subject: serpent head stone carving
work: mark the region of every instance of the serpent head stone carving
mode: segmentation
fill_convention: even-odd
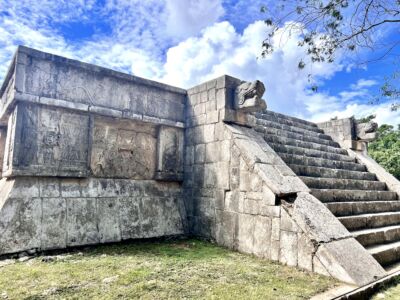
[[[266,109],[266,104],[262,97],[265,91],[265,86],[261,81],[257,80],[252,82],[243,82],[237,87],[235,91],[234,108],[238,110],[246,111],[250,112],[254,111],[258,111]]]

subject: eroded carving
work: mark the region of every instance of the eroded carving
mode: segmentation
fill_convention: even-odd
[[[266,102],[262,98],[265,91],[265,86],[261,81],[257,80],[252,82],[244,82],[237,87],[235,91],[234,108],[238,110],[247,111],[258,111],[266,109]]]
[[[160,180],[177,181],[181,181],[183,178],[183,131],[180,129],[162,126],[161,126],[159,130],[158,139],[158,150],[157,148],[158,155],[157,170],[156,179]]]
[[[375,140],[378,136],[378,131],[377,133],[378,125],[376,122],[370,121],[366,123],[355,123],[355,128],[357,140],[359,140],[369,142]]]
[[[151,179],[154,177],[156,156],[156,132],[154,126],[147,124],[141,124],[136,122],[123,120],[113,120],[111,119],[103,120],[96,118],[94,125],[94,130],[91,160],[91,168],[94,175],[100,177],[124,178],[139,179]]]

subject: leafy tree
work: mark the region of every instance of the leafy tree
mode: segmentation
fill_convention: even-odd
[[[368,148],[368,152],[370,156],[374,159],[388,171],[400,180],[400,123],[395,131],[394,126],[388,125],[381,125],[378,130],[379,132],[379,137],[376,141],[369,143]]]
[[[264,6],[260,9],[266,16],[265,23],[271,26],[271,30],[264,41],[262,47],[262,56],[267,55],[274,51],[273,39],[279,28],[292,32],[300,33],[300,40],[297,46],[305,48],[308,59],[301,59],[298,63],[298,68],[303,69],[308,61],[315,62],[334,62],[339,53],[353,52],[352,57],[357,57],[361,50],[374,54],[374,58],[368,61],[357,62],[365,64],[399,56],[400,44],[400,35],[396,35],[393,40],[381,42],[381,36],[394,29],[399,30],[400,20],[400,0],[282,0],[274,2],[270,1],[270,6]],[[400,88],[400,74],[396,72],[388,77],[381,89],[381,97],[393,100],[392,109],[397,110],[400,106]],[[316,86],[311,89],[316,90]]]

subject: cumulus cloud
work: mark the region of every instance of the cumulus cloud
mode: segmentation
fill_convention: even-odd
[[[299,38],[295,33],[290,34],[285,28],[280,29],[274,40],[275,52],[265,58],[260,58],[260,46],[269,29],[262,21],[257,21],[247,26],[242,33],[237,32],[231,23],[224,21],[213,25],[205,29],[200,36],[189,38],[168,50],[166,62],[164,66],[164,75],[161,80],[168,83],[184,87],[189,87],[224,74],[228,74],[244,80],[262,79],[266,86],[265,98],[268,104],[269,109],[297,116],[315,121],[327,120],[335,116],[342,117],[354,116],[363,117],[376,111],[378,122],[383,123],[397,124],[399,120],[399,112],[391,112],[389,103],[382,103],[378,105],[365,104],[369,92],[368,88],[376,85],[377,81],[370,79],[360,79],[355,83],[349,84],[349,88],[334,96],[324,92],[311,92],[309,88],[311,84],[307,75],[312,73],[316,81],[321,85],[336,73],[344,68],[340,63],[307,63],[305,69],[301,70],[297,67],[300,58],[307,62],[308,58],[303,49],[297,46]]]
[[[167,33],[174,38],[186,38],[198,34],[201,29],[216,22],[224,13],[224,9],[220,0],[166,0],[167,20]]]
[[[16,1],[0,0],[0,4],[6,13],[0,14],[0,79],[4,74],[18,43],[45,51],[92,63],[182,87],[189,87],[224,74],[228,74],[246,80],[260,79],[265,83],[267,90],[265,96],[269,109],[317,121],[325,120],[334,116],[343,117],[353,115],[363,116],[373,113],[377,114],[378,121],[393,124],[399,123],[399,112],[391,112],[387,103],[376,105],[367,105],[365,100],[370,88],[378,83],[374,80],[366,78],[354,83],[349,82],[349,88],[335,95],[324,92],[312,93],[309,89],[311,83],[307,75],[311,72],[320,87],[337,72],[344,69],[341,63],[326,64],[322,63],[308,64],[305,69],[299,70],[296,65],[301,58],[307,62],[307,55],[297,45],[299,38],[294,32],[290,36],[284,28],[280,29],[274,40],[276,51],[265,58],[260,58],[260,45],[270,29],[263,21],[257,21],[244,26],[246,17],[242,21],[243,28],[237,28],[232,19],[227,18],[226,5],[230,0],[213,1],[209,0],[194,1],[168,0],[164,1],[150,0],[145,2],[137,0],[105,0],[101,6],[93,0],[81,0],[61,1],[55,6],[54,1],[46,0],[38,2],[26,0]],[[67,40],[57,28],[56,24],[80,21],[88,23],[95,22],[95,16],[111,27],[111,32],[102,32],[81,40]],[[233,3],[229,9],[234,10],[230,17],[244,15],[247,1],[241,0]],[[230,20],[219,22],[214,22],[220,18]],[[179,9],[184,2],[186,10]]]

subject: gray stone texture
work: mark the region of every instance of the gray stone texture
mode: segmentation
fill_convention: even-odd
[[[0,213],[0,254],[11,253],[32,249],[44,250],[91,244],[114,242],[128,239],[180,235],[185,233],[185,215],[181,208],[183,201],[180,186],[175,183],[159,183],[155,181],[144,181],[117,179],[76,179],[73,185],[77,187],[75,192],[59,197],[51,197],[55,194],[63,195],[60,190],[65,180],[69,186],[71,179],[59,179],[61,184],[48,185],[54,178],[38,178],[34,180],[24,177],[18,177],[14,179],[2,180],[1,185],[2,199]],[[31,189],[37,186],[37,192]]]
[[[346,149],[354,146],[354,135],[371,134],[369,126],[357,130],[351,120],[337,120],[318,125],[307,121],[264,110],[262,95],[265,89],[261,82],[248,83],[226,75],[185,90],[29,49],[20,47],[0,90],[0,154],[3,164],[3,178],[0,182],[0,255],[35,249],[42,250],[126,240],[187,234],[207,238],[225,247],[330,276],[355,284],[364,284],[384,275],[385,271],[380,265],[398,260],[398,246],[374,245],[396,241],[400,238],[399,230],[385,228],[381,233],[379,226],[397,225],[400,219],[395,202],[398,198],[398,184],[358,153],[350,157]],[[369,170],[376,170],[381,182]],[[370,217],[359,213],[379,213]],[[395,191],[386,191],[386,185]],[[374,246],[367,251],[365,245]],[[364,159],[366,166],[358,163]]]

